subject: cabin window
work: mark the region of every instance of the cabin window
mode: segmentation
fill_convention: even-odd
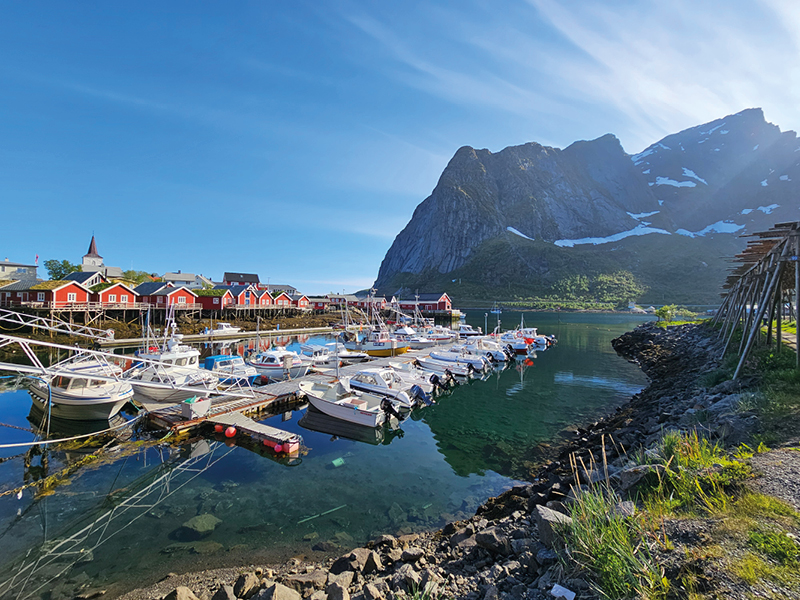
[[[80,378],[75,378],[77,379],[73,379],[70,388],[72,390],[85,388],[87,386],[88,380]]]
[[[92,380],[88,383],[90,387],[99,387],[105,384],[106,383],[102,380]]]
[[[164,364],[171,365],[173,364],[173,359],[166,359],[162,361]]]
[[[128,301],[128,296],[125,294],[124,294],[120,296],[120,302],[123,303],[127,303]]]
[[[186,304],[186,297],[182,296],[179,296],[177,300],[179,304]]]
[[[17,296],[18,298],[22,298],[23,297],[23,293],[21,292],[17,292]]]
[[[160,296],[158,297],[157,298],[157,303],[163,303],[164,298],[162,297],[164,296]]]
[[[76,293],[68,293],[67,298],[67,302],[76,302]]]
[[[214,297],[213,300],[213,304],[219,304],[219,299],[218,297]]]
[[[198,360],[196,356],[194,356],[189,358],[189,365],[196,365]]]
[[[109,302],[114,303],[117,301],[117,297],[116,294],[109,294],[108,298]]]
[[[45,300],[45,293],[43,292],[38,292],[37,295],[37,301],[42,302]]]
[[[185,366],[187,363],[187,359],[185,358],[178,358],[180,359],[176,359],[176,365],[179,366]]]

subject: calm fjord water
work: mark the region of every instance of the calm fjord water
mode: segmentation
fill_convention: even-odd
[[[397,534],[436,528],[451,520],[469,516],[482,501],[513,486],[536,458],[530,450],[539,443],[553,440],[565,426],[595,419],[626,400],[646,383],[638,368],[615,355],[609,341],[643,321],[630,315],[525,313],[525,322],[559,338],[559,344],[537,356],[530,366],[513,367],[458,388],[435,405],[417,411],[395,432],[364,436],[358,441],[337,437],[337,423],[301,410],[265,421],[303,435],[308,452],[292,461],[210,439],[172,447],[126,445],[100,460],[79,468],[49,495],[34,497],[33,488],[0,499],[0,596],[58,598],[86,585],[118,591],[156,581],[169,572],[277,560],[299,555],[322,558],[321,551],[340,552],[382,533]],[[52,452],[43,466],[42,455],[17,448],[0,450],[0,493],[81,460],[88,451]],[[28,428],[31,400],[25,390],[0,392],[0,422]],[[214,531],[199,539],[182,525],[198,514]],[[28,432],[0,425],[2,444],[31,440]],[[503,313],[503,328],[511,328],[520,322],[520,313]],[[472,310],[467,322],[484,327],[484,311]]]

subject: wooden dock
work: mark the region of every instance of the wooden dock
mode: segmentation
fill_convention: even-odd
[[[281,329],[254,331],[240,331],[232,333],[218,334],[190,334],[182,336],[182,341],[188,343],[216,342],[245,339],[260,337],[266,339],[283,336],[314,335],[324,335],[344,331],[340,329],[335,329],[331,327],[312,327],[310,328]],[[97,341],[102,348],[123,347],[134,347],[143,345],[147,340],[143,338],[129,338],[125,339],[101,339]],[[157,337],[155,341],[159,342],[163,339],[163,335]]]

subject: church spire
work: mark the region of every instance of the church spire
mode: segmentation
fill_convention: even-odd
[[[94,235],[93,234],[88,251],[85,257],[96,258],[103,258],[98,254]]]

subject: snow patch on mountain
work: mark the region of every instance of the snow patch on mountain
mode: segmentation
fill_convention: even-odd
[[[776,204],[772,204],[768,206],[760,206],[756,209],[766,214],[771,214],[775,209],[779,208],[780,205]]]
[[[529,240],[534,241],[534,238],[528,236],[522,233],[516,229],[512,227],[508,226],[506,229],[510,232],[521,237]]]
[[[761,181],[761,186],[766,187],[768,186],[767,179]]]
[[[706,185],[708,185],[706,181],[698,176],[695,172],[685,167],[683,167],[683,175],[688,177],[693,178],[702,183]]]
[[[670,185],[676,187],[696,187],[696,183],[689,181],[684,181],[680,182],[671,179],[667,177],[660,177],[656,177],[655,185]]]
[[[791,181],[791,180],[788,175],[782,175],[778,178],[782,181]]]
[[[648,227],[644,224],[641,224],[630,230],[604,237],[591,237],[572,240],[565,239],[556,241],[554,244],[560,247],[572,247],[576,245],[582,245],[586,244],[597,245],[621,240],[628,237],[645,235],[655,233],[670,235],[670,232],[662,229]]]
[[[731,221],[719,221],[710,225],[699,231],[693,232],[683,229],[678,229],[675,233],[693,238],[696,237],[702,237],[710,233],[735,233],[746,227],[743,225],[738,225]]]
[[[661,211],[654,211],[650,212],[644,213],[639,213],[635,214],[630,212],[627,212],[628,215],[633,218],[637,220],[651,216],[659,213]]]
[[[745,215],[752,213],[755,210],[753,209],[743,209],[740,214]]]
[[[649,174],[650,172],[650,168],[647,169],[641,172],[644,174]]]

